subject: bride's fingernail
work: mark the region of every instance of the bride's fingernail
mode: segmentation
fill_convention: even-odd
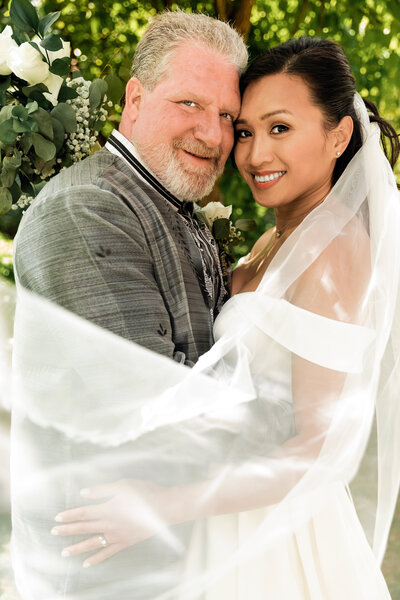
[[[80,495],[82,496],[86,496],[90,494],[90,489],[88,488],[84,488],[80,490]]]
[[[53,528],[51,531],[51,534],[54,535],[59,535],[59,532],[57,528]]]
[[[87,559],[85,562],[84,560],[83,567],[83,568],[87,568],[91,566],[91,564]]]
[[[68,557],[70,556],[70,552],[66,549],[64,549],[61,553],[62,557]]]
[[[55,521],[60,522],[64,521],[63,520],[62,516],[58,515],[55,517]]]

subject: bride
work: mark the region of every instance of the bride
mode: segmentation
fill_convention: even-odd
[[[32,515],[62,479],[70,478],[70,491],[89,484],[81,493],[88,504],[57,514],[53,536],[73,536],[62,553],[77,578],[82,564],[95,574],[108,564],[118,572],[120,560],[133,560],[130,550],[135,547],[155,565],[151,578],[115,579],[105,597],[117,597],[128,585],[133,597],[259,600],[378,600],[391,598],[380,569],[398,491],[400,423],[398,403],[400,332],[399,328],[400,236],[399,197],[393,173],[379,144],[380,134],[390,142],[392,167],[400,150],[396,132],[380,117],[374,105],[359,98],[347,59],[337,43],[315,38],[299,38],[267,51],[253,62],[241,79],[242,109],[236,124],[235,162],[258,204],[275,209],[276,227],[266,232],[233,273],[233,293],[215,323],[215,345],[191,370],[120,339],[22,290],[16,320],[16,362],[19,417],[40,427],[45,440],[55,429],[62,433],[70,452],[56,448],[64,460],[48,468],[33,455],[30,467],[42,479],[27,478],[15,490],[15,504],[27,492],[32,494]],[[35,558],[35,543],[22,521],[15,520],[15,553]],[[171,549],[171,560],[159,565],[145,544],[154,537]],[[131,464],[144,464],[142,480],[128,478]],[[47,343],[37,348],[31,341],[40,324]],[[77,596],[56,596],[86,599],[100,597],[92,588]],[[45,569],[60,568],[48,555]],[[29,444],[29,432],[20,433],[21,444]],[[69,493],[70,506],[80,502]]]

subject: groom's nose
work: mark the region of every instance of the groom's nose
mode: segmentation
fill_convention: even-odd
[[[209,147],[211,148],[215,148],[220,146],[222,142],[222,135],[221,118],[218,111],[208,111],[206,110],[198,115],[198,120],[194,130],[194,134],[195,138],[201,141]]]

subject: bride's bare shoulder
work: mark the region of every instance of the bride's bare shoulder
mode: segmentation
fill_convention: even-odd
[[[318,312],[327,316],[346,321],[354,321],[361,300],[365,293],[369,282],[371,265],[370,250],[370,240],[367,229],[358,217],[353,217],[326,247],[292,287],[293,301],[297,304],[314,312]]]

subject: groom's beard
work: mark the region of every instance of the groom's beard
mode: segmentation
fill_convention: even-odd
[[[131,139],[143,161],[166,189],[179,199],[189,201],[195,201],[211,193],[217,179],[222,173],[224,165],[219,148],[211,149],[200,142],[195,140],[176,138],[172,143],[154,146],[149,144],[142,144],[134,139]],[[179,151],[184,150],[190,153],[208,159],[205,163],[197,166],[186,161]]]

